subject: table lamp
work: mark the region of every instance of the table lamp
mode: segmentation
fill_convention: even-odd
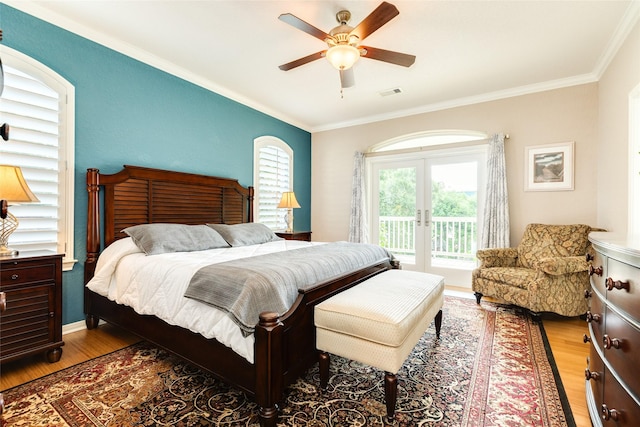
[[[288,192],[283,192],[282,197],[277,207],[278,208],[287,208],[287,213],[285,216],[285,221],[287,222],[287,226],[286,233],[293,233],[293,208],[300,208],[300,206],[293,191]]]
[[[17,218],[8,211],[9,204],[23,203],[28,202],[38,202],[39,200],[30,189],[23,176],[20,167],[5,165],[0,165],[0,257],[12,257],[18,255],[18,251],[8,247],[8,240],[10,235],[17,229],[19,222]]]

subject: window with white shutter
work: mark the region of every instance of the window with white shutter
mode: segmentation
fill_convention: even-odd
[[[19,219],[19,228],[9,237],[9,246],[23,253],[35,250],[47,250],[65,254],[64,265],[66,270],[71,269],[74,263],[73,230],[74,111],[74,87],[62,77],[42,64],[14,50],[0,46],[0,50],[4,71],[4,89],[0,98],[0,123],[7,123],[10,127],[9,141],[0,141],[0,163],[21,167],[25,180],[40,202],[11,205],[8,210]]]
[[[284,218],[286,210],[277,208],[283,192],[292,191],[293,187],[293,151],[290,146],[280,139],[269,136],[254,139],[254,184],[255,198],[254,209],[255,221],[265,224],[274,230],[286,229],[287,225]]]

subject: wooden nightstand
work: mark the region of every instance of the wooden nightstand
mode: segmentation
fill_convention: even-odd
[[[287,240],[311,241],[311,236],[312,232],[310,231],[296,231],[289,233],[290,232],[286,232],[282,231],[284,232],[275,232],[276,235],[283,238]]]
[[[8,258],[0,258],[0,364],[9,361],[46,351],[47,360],[52,363],[61,359],[63,343],[62,337],[62,254],[40,251],[38,252],[23,252],[19,256]]]

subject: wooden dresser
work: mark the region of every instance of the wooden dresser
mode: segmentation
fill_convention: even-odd
[[[593,426],[638,426],[640,422],[640,240],[617,236],[612,233],[591,233],[589,238],[595,250],[595,256],[591,261],[590,273],[592,289],[587,295],[590,299],[590,309],[587,313],[587,321],[589,325],[589,336],[584,336],[584,341],[590,343],[590,354],[586,371],[586,399]]]
[[[49,362],[56,362],[61,358],[63,344],[62,337],[62,255],[44,252],[31,253],[23,252],[18,256],[10,258],[0,258],[0,363],[39,353],[45,353]]]

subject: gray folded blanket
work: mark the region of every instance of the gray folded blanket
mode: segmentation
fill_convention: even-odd
[[[278,312],[281,316],[292,306],[300,291],[320,283],[393,257],[385,249],[377,245],[345,242],[335,242],[219,263],[203,267],[194,274],[185,293],[185,297],[195,299],[227,312],[235,323],[240,327],[245,336],[251,334],[259,320],[259,314],[266,311]]]

